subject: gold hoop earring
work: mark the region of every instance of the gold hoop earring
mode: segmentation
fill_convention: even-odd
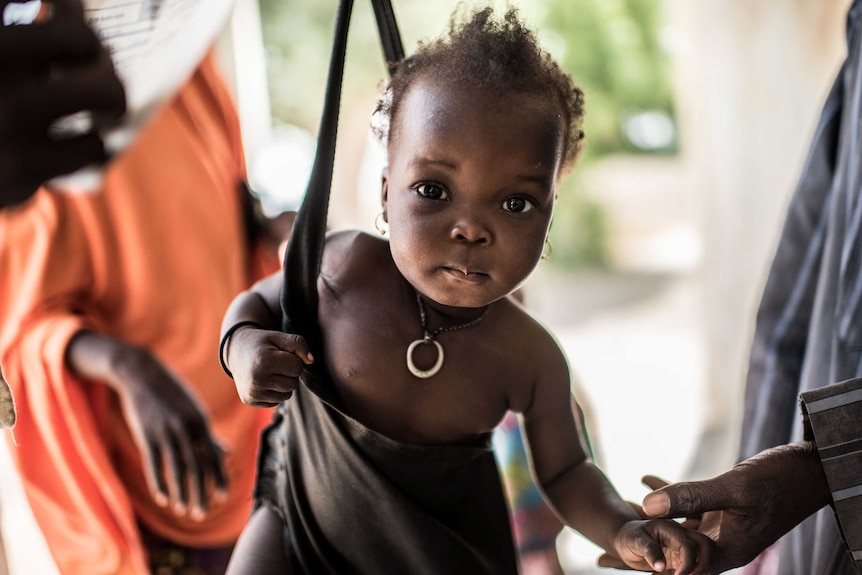
[[[381,211],[375,218],[374,222],[374,226],[380,235],[385,236],[387,232],[386,225],[386,221],[385,221],[383,212]]]
[[[541,261],[545,261],[549,260],[553,252],[553,246],[551,240],[548,238],[546,238],[545,243],[547,250],[546,252],[543,248],[543,252],[540,257]]]

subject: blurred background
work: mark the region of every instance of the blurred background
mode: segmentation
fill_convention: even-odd
[[[639,501],[646,492],[639,478],[649,472],[673,481],[714,475],[735,462],[748,351],[757,305],[784,215],[825,95],[845,53],[844,27],[849,0],[512,0],[494,2],[498,9],[517,5],[544,45],[586,92],[586,152],[560,191],[551,237],[555,251],[549,261],[542,263],[525,288],[526,303],[557,336],[576,375],[575,392],[586,409],[599,463],[624,497]],[[253,182],[277,206],[295,204],[304,186],[304,167],[272,170],[271,150],[297,150],[295,157],[310,158],[325,79],[335,0],[240,0],[231,35],[225,43],[229,71],[234,70]],[[330,222],[333,227],[359,227],[371,231],[379,206],[381,152],[367,130],[384,70],[370,3],[358,1],[352,21]],[[457,5],[456,1],[393,0],[407,53],[421,40],[440,35]],[[566,532],[557,546],[568,572],[592,574],[597,549],[572,532]]]
[[[538,269],[525,288],[526,303],[557,336],[576,375],[575,392],[585,408],[599,463],[624,497],[638,501],[647,493],[639,478],[649,472],[673,481],[711,476],[735,462],[747,356],[757,304],[783,218],[825,95],[844,55],[844,23],[849,0],[514,0],[494,3],[500,9],[515,4],[543,43],[586,92],[586,151],[562,187],[552,230],[553,256]],[[238,0],[233,20],[220,42],[220,54],[240,107],[252,183],[272,212],[297,206],[305,184],[323,93],[336,0]],[[369,2],[357,1],[349,44],[330,223],[332,228],[357,227],[374,233],[373,220],[378,211],[382,152],[369,133],[369,121],[385,71]],[[457,4],[455,0],[393,0],[407,53],[421,40],[441,34]],[[559,551],[568,573],[591,574],[598,550],[571,531],[560,537]],[[4,531],[27,529],[26,511],[4,499]],[[32,557],[33,547],[17,546],[6,538],[13,574],[17,555]]]

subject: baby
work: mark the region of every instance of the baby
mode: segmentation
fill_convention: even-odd
[[[398,65],[376,111],[386,121],[378,131],[389,152],[382,180],[382,217],[388,224],[387,239],[355,231],[332,232],[326,241],[318,284],[321,348],[312,356],[303,335],[280,332],[283,274],[270,276],[236,298],[225,316],[223,356],[245,404],[280,407],[265,437],[255,496],[259,504],[236,548],[228,573],[515,574],[517,569],[505,502],[490,445],[490,434],[510,409],[520,415],[537,481],[555,512],[566,523],[635,569],[691,573],[709,563],[712,541],[669,520],[641,521],[585,454],[573,414],[567,360],[552,335],[509,295],[524,283],[541,258],[552,218],[559,179],[575,160],[582,144],[583,95],[510,10],[498,22],[488,7],[452,24],[448,37],[424,45]]]

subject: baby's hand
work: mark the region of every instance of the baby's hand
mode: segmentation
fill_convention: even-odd
[[[249,327],[243,327],[231,335],[226,359],[231,369],[239,396],[245,404],[257,407],[270,407],[290,398],[298,383],[298,378],[304,366],[313,363],[313,358],[303,337],[298,335]]]
[[[667,520],[649,520],[647,521],[631,521],[623,525],[616,537],[615,546],[617,555],[625,564],[634,569],[681,575],[695,574],[706,575],[714,550],[714,542],[704,535],[686,528],[673,521]]]

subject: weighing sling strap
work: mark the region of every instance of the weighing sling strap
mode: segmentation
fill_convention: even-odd
[[[277,511],[286,524],[285,547],[296,570],[307,575],[409,573],[416,575],[517,575],[516,558],[505,500],[488,433],[469,445],[420,446],[397,442],[363,425],[344,410],[324,365],[323,341],[317,320],[318,306],[317,283],[325,237],[345,50],[352,0],[340,0],[316,157],[305,197],[300,207],[285,257],[285,282],[282,300],[285,331],[304,335],[317,362],[304,371],[294,397],[278,406],[273,422],[264,433],[255,495],[258,503],[267,505]],[[389,0],[372,0],[390,73],[404,53]]]

